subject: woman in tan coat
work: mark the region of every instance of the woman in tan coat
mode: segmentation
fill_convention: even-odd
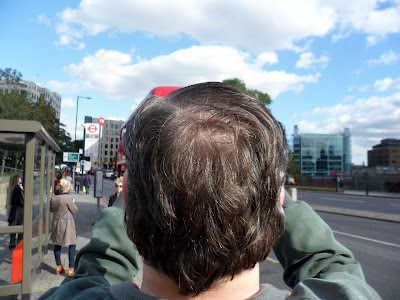
[[[54,253],[57,266],[56,271],[56,275],[66,272],[61,263],[61,246],[69,246],[68,256],[69,262],[68,276],[74,275],[74,266],[75,252],[77,237],[73,215],[78,211],[75,201],[69,194],[70,188],[70,182],[65,179],[61,179],[58,187],[60,194],[53,196],[50,202],[50,210],[53,214],[52,227],[52,239],[54,243]]]

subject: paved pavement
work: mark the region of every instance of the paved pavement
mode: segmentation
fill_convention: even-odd
[[[78,238],[76,248],[76,253],[90,241],[91,229],[98,216],[97,199],[93,197],[92,193],[88,194],[71,192],[71,194],[76,201],[76,204],[78,208],[78,212],[75,216],[75,221]],[[44,257],[41,271],[36,277],[32,284],[32,288],[31,299],[36,299],[46,291],[53,287],[59,286],[66,276],[66,274],[56,276],[55,271],[56,265],[53,252],[54,246],[50,240],[47,256]],[[61,260],[64,267],[68,269],[68,250],[67,246],[62,248]],[[104,202],[100,200],[100,209],[102,209],[106,206]]]
[[[395,193],[381,192],[369,191],[368,194],[369,197],[374,197],[391,198],[395,198],[400,199],[400,193]],[[366,192],[365,191],[357,190],[344,190],[345,195],[346,194],[355,195],[365,196],[366,194]]]
[[[78,213],[74,216],[78,238],[76,248],[76,253],[90,241],[92,227],[97,218],[99,213],[97,205],[97,199],[93,197],[93,190],[91,189],[89,196],[81,192],[78,194],[71,190],[71,195],[75,198],[78,209]],[[31,299],[37,299],[45,292],[51,288],[59,286],[67,276],[66,274],[58,275],[55,274],[56,265],[53,252],[54,246],[50,240],[47,254],[44,257],[41,267],[40,273],[35,275],[32,283],[31,296],[30,294]],[[66,269],[68,266],[68,248],[63,246],[61,257],[62,264]],[[100,210],[107,206],[108,202],[104,199],[100,199]],[[20,299],[21,295],[16,298],[10,297],[0,297],[0,299]],[[10,269],[8,272],[3,272],[8,276]],[[139,275],[137,280],[141,280],[141,276]],[[7,243],[8,241],[8,234],[7,236]]]

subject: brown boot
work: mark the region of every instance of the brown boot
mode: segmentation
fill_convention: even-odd
[[[73,276],[74,274],[74,268],[69,268],[68,272],[68,276]]]
[[[62,265],[58,266],[56,268],[56,275],[58,275],[64,273],[65,273],[65,271]]]

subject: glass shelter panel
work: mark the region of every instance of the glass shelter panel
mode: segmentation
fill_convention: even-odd
[[[18,191],[22,191],[20,187],[18,178],[24,179],[24,166],[25,144],[26,134],[0,132],[0,228],[5,228],[9,229],[14,228],[18,225],[22,225],[23,217],[23,208],[18,204],[22,204],[22,192],[18,193]],[[12,283],[16,283],[16,279],[11,277],[12,270],[13,254],[22,253],[22,245],[21,241],[23,236],[22,232],[14,232],[9,233],[0,233],[0,286]],[[11,201],[15,194],[13,204],[15,205],[11,205]]]
[[[41,161],[42,157],[40,144],[36,138],[35,140],[34,163],[33,185],[33,189],[32,218],[33,223],[32,226],[32,254],[31,258],[32,268],[37,264],[39,257],[39,228],[40,220],[39,216],[40,204],[41,174],[44,170],[41,170]]]

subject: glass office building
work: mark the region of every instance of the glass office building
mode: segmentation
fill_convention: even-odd
[[[345,129],[343,134],[299,134],[297,125],[295,125],[293,139],[293,152],[295,161],[299,164],[302,175],[327,176],[337,172],[344,173],[351,176],[351,136],[348,128]]]

